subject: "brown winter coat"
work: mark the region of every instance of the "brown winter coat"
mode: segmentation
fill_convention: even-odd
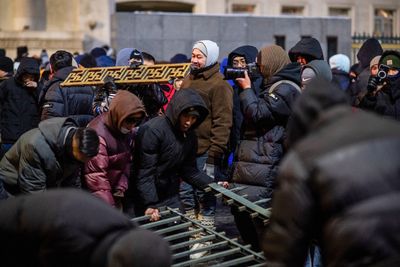
[[[219,64],[217,63],[210,68],[206,68],[204,71],[195,74],[191,74],[185,78],[182,85],[182,89],[191,88],[200,94],[210,112],[203,123],[198,128],[196,132],[198,136],[198,149],[197,154],[200,155],[208,151],[208,162],[213,164],[215,159],[221,159],[227,148],[227,144],[229,140],[230,132],[232,125],[233,91],[232,87],[223,79],[223,75],[219,71]]]

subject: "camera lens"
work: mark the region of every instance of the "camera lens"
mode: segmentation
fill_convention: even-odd
[[[385,79],[387,75],[387,73],[385,71],[381,70],[377,73],[377,76],[381,79]]]

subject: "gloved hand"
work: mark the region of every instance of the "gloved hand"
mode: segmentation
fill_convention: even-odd
[[[377,89],[379,82],[378,83],[378,78],[374,76],[370,76],[369,81],[368,79],[367,90],[369,94],[371,94]]]

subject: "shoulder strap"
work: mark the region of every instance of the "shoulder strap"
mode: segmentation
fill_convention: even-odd
[[[273,93],[280,84],[284,83],[292,85],[300,94],[302,92],[300,87],[295,83],[293,81],[287,80],[281,80],[275,83],[270,87],[268,92],[269,94]]]

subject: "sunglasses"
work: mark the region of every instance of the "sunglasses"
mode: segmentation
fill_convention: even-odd
[[[133,117],[129,117],[124,120],[127,124],[133,124],[137,125],[141,123],[143,119],[143,117],[137,118]]]

